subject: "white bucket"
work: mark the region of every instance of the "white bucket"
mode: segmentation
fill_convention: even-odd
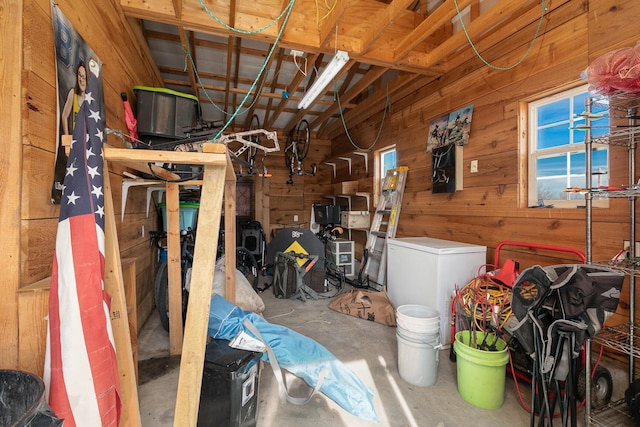
[[[436,382],[437,378],[438,352],[440,345],[432,345],[424,343],[415,342],[405,338],[399,333],[397,333],[398,347],[398,369],[401,378],[408,383],[417,386],[424,387],[432,385]]]
[[[425,344],[433,346],[436,346],[440,344],[440,338],[438,330],[430,333],[424,333],[416,332],[398,327],[396,333],[403,338],[409,341],[416,343]]]
[[[396,313],[396,322],[398,327],[408,331],[420,333],[431,333],[439,331],[440,319],[439,311],[429,307],[420,305],[402,305],[397,308]]]

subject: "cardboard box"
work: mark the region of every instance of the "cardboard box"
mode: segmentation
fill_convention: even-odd
[[[370,213],[367,211],[345,211],[341,213],[341,226],[345,228],[369,228],[370,222]]]
[[[334,193],[338,195],[342,194],[349,195],[355,195],[358,191],[358,181],[345,181],[335,184],[334,185]]]

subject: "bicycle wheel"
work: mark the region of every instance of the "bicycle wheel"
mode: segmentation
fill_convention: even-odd
[[[155,295],[154,294],[155,303],[160,319],[162,327],[167,331],[169,331],[169,319],[168,276],[168,269],[167,262],[163,262],[160,266],[156,275],[154,287]],[[182,309],[183,323],[185,320],[188,301],[188,294],[183,287],[182,294]]]
[[[295,138],[297,144],[297,148],[298,160],[302,162],[307,156],[310,148],[310,132],[309,125],[308,121],[303,119],[298,124],[296,129]]]
[[[249,250],[241,246],[236,248],[236,267],[247,279],[251,285],[254,291],[258,292],[259,270],[256,261],[254,257]]]
[[[154,295],[155,303],[160,319],[163,328],[167,331],[169,331],[168,301],[168,269],[167,262],[163,262],[160,266],[156,275],[154,289],[155,293]]]
[[[249,130],[253,130],[260,129],[261,125],[258,117],[255,113],[251,119],[250,123]],[[258,149],[250,146],[247,151],[248,153],[248,159],[249,163],[253,165]],[[260,145],[260,134],[250,135],[250,141],[256,144]]]

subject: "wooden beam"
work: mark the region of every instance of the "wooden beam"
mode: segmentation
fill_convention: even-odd
[[[195,244],[194,259],[192,271],[189,308],[187,312],[181,361],[173,425],[177,427],[196,426],[198,413],[207,338],[207,329],[216,256],[227,164],[226,158],[223,166],[205,165],[198,219],[198,237]],[[235,216],[235,212],[225,212],[225,216]],[[208,144],[203,148],[207,150],[209,145],[219,144]]]
[[[233,87],[238,88],[240,68],[240,62],[241,56],[240,51],[243,38],[237,38],[236,41],[237,41],[234,54],[235,56],[233,75]],[[237,100],[237,93],[234,92],[233,96],[232,109],[235,113],[239,106]],[[237,120],[234,118],[231,125],[235,126]],[[231,77],[229,74],[228,79]]]
[[[174,10],[174,14],[177,19],[181,19],[182,17],[182,0],[172,0]]]
[[[266,122],[264,127],[270,128],[284,110],[287,104],[291,98],[282,98],[281,99],[268,124]],[[295,93],[299,86],[302,81],[306,76],[300,72],[297,72],[294,76],[291,81],[287,87],[287,91],[291,94]],[[308,58],[309,62],[315,62],[315,61],[319,54],[313,54]]]
[[[490,9],[479,16],[473,21],[466,25],[466,32],[474,43],[474,38],[485,34],[492,28],[499,26],[506,20],[510,19],[515,12],[522,11],[523,5],[522,1],[506,0],[502,0]],[[428,59],[426,66],[439,62],[468,43],[467,37],[462,30],[450,37],[444,42],[435,48],[427,54]],[[526,2],[535,8],[541,7],[535,3],[530,3]]]
[[[196,152],[184,152],[156,150],[135,150],[120,148],[116,148],[109,145],[105,144],[103,148],[104,157],[109,160],[116,161],[120,164],[124,163],[131,164],[137,164],[148,172],[148,163],[170,163],[200,165],[201,164],[213,164],[215,165],[226,164],[225,153],[222,152],[215,156],[211,154],[204,156],[200,153]]]
[[[22,203],[23,191],[29,192],[21,186],[31,180],[27,175],[22,181],[22,174],[28,172],[22,170],[23,152],[26,141],[23,131],[23,124],[28,125],[22,110],[28,108],[26,94],[23,88],[24,71],[23,66],[23,53],[24,43],[23,26],[24,0],[0,1],[0,50],[1,54],[0,71],[0,124],[5,141],[0,149],[0,177],[2,184],[1,190],[3,207],[0,211],[0,222],[3,226],[3,250],[0,258],[3,271],[3,284],[0,288],[0,298],[3,302],[3,308],[0,312],[0,349],[0,366],[15,368],[18,364],[18,301],[16,293],[21,283],[21,268],[25,254],[21,237],[21,213],[25,208]]]
[[[131,339],[121,263],[121,256],[118,239],[110,180],[109,163],[105,159],[104,169],[105,237],[105,259],[104,288],[111,298],[110,308],[111,322],[117,361],[122,409],[120,425],[125,426],[141,426],[141,421],[137,388],[136,371],[133,362]]]
[[[179,200],[179,184],[176,182],[166,184],[166,190],[165,194],[166,204],[165,210],[166,214],[167,234],[167,261],[168,291],[169,343],[169,353],[171,356],[180,355],[182,349],[183,327],[183,312],[182,289],[181,258]]]
[[[331,37],[335,35],[337,30],[336,29],[346,10],[352,4],[352,0],[335,0],[334,8],[323,23],[318,23],[319,27],[319,34],[318,47],[328,47],[332,46]],[[337,46],[333,45],[333,47],[337,49]]]
[[[226,67],[226,72],[224,94],[225,92],[224,109],[225,112],[229,112],[229,104],[231,92],[230,90],[231,86],[231,74],[232,66],[233,50],[233,46],[235,38],[229,35],[227,44]]]
[[[198,85],[195,76],[195,71],[193,65],[196,63],[195,52],[193,45],[190,40],[193,36],[190,37],[182,26],[179,26],[178,29],[181,43],[182,47],[184,53],[189,55],[189,60],[186,61],[187,69],[187,74],[190,82],[191,88],[191,93],[196,96],[198,96]]]
[[[442,4],[436,10],[425,19],[410,33],[405,36],[394,48],[394,62],[399,61],[409,54],[415,47],[427,38],[442,26],[447,24],[456,14],[456,10],[454,0],[447,0]],[[460,11],[469,5],[474,0],[457,0]]]
[[[236,289],[235,285],[236,271],[236,249],[237,245],[236,238],[236,178],[230,156],[227,156],[227,166],[225,175],[224,194],[224,210],[227,214],[224,215],[225,238],[225,298],[230,302],[236,304]]]
[[[480,40],[474,43],[478,51],[484,56],[490,56],[490,58],[502,58],[510,51],[518,49],[524,53],[533,39],[541,14],[540,7],[531,7],[525,12],[517,15],[515,19],[486,35]],[[549,4],[545,16],[549,17],[543,25],[542,32],[547,32],[580,14],[584,6],[577,2],[571,2],[571,0],[559,0]],[[449,72],[475,56],[475,52],[468,50],[461,50],[447,58],[445,72]],[[519,41],[513,41],[516,34]],[[505,67],[511,64],[498,64]],[[505,35],[507,31],[509,42]]]
[[[227,49],[226,66],[225,85],[225,89],[224,112],[229,112],[229,108],[231,80],[232,61],[233,55],[233,48],[235,37],[231,36],[227,36]],[[230,4],[229,17],[229,25],[233,27],[235,23],[235,13],[236,1],[232,0]]]
[[[417,90],[413,84],[417,84],[420,88],[427,82],[421,82],[426,78],[423,76],[409,74],[396,77],[386,86],[378,90],[371,96],[362,102],[354,109],[343,114],[345,117],[345,121],[350,128],[355,126],[364,121],[369,117],[383,110],[387,104],[387,96],[392,104],[394,100],[403,98],[413,91]],[[324,127],[317,137],[324,139],[335,137],[343,132],[343,124],[341,120],[335,120],[330,126]]]
[[[283,98],[275,93],[278,86],[278,79],[280,72],[283,60],[285,49],[281,47],[278,52],[278,56],[274,73],[272,77],[269,94],[272,95],[276,95],[273,97],[269,97],[266,108],[262,123],[265,125],[269,122],[269,117],[274,97],[275,98]]]
[[[250,126],[251,119],[257,107],[259,99],[262,95],[262,90],[268,75],[272,63],[275,58],[275,55],[271,55],[268,60],[266,65],[262,71],[256,84],[254,94],[254,99],[252,102],[246,117],[244,128],[248,130]],[[273,47],[273,45],[269,45],[264,57],[266,57]]]
[[[372,25],[361,38],[361,48],[360,53],[363,54],[369,50],[375,41],[379,39],[389,26],[393,24],[396,17],[404,12],[407,8],[414,0],[393,0],[382,12],[377,14]]]

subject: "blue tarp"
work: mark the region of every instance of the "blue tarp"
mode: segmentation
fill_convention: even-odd
[[[232,340],[241,330],[254,336],[242,323],[247,319],[254,324],[268,345],[270,345],[280,366],[295,375],[303,379],[310,387],[315,388],[321,373],[327,372],[319,390],[350,413],[364,419],[379,422],[373,404],[373,392],[347,367],[322,345],[307,337],[280,325],[271,324],[256,314],[241,309],[215,293],[211,301],[208,329],[209,337]],[[270,360],[265,352],[262,357],[266,363]]]

